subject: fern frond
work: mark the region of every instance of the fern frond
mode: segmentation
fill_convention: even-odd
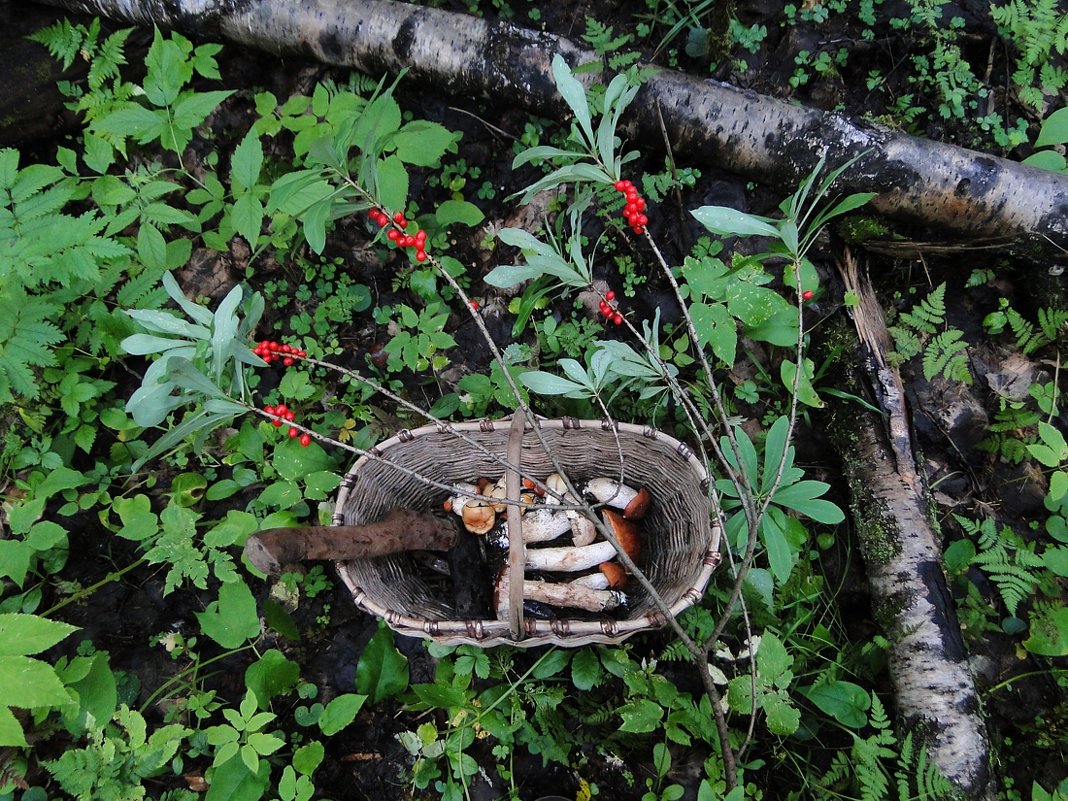
[[[930,380],[937,375],[941,375],[950,380],[971,384],[972,378],[965,352],[969,344],[962,340],[962,332],[957,329],[949,329],[932,339],[925,350],[923,361],[923,371],[926,379]]]
[[[1051,342],[1057,339],[1062,330],[1068,323],[1068,309],[1061,309],[1041,308],[1038,312],[1038,324],[1044,336]]]
[[[921,334],[934,334],[940,326],[944,324],[946,311],[945,302],[946,283],[943,282],[909,312],[904,312],[899,315],[900,323]]]
[[[30,399],[36,398],[39,390],[33,368],[51,366],[54,362],[54,355],[49,348],[63,339],[64,335],[51,319],[59,316],[62,308],[38,299],[29,297],[20,289],[11,288],[6,294],[0,294],[0,403],[9,402],[17,395]]]

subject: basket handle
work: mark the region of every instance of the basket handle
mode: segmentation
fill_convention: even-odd
[[[512,418],[507,445],[507,458],[510,465],[506,472],[506,494],[509,501],[506,510],[506,519],[509,547],[509,571],[511,578],[509,585],[508,617],[512,638],[516,640],[522,639],[524,635],[523,602],[523,580],[525,568],[525,548],[522,537],[521,509],[516,503],[520,498],[520,475],[517,469],[521,466],[523,436],[525,429],[525,415],[521,409],[515,412]]]

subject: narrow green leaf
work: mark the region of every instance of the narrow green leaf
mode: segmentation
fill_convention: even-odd
[[[589,146],[593,148],[595,141],[590,111],[584,87],[574,76],[568,64],[560,54],[555,54],[552,61],[551,69],[558,90],[564,100],[571,109]]]
[[[717,206],[706,206],[690,211],[693,216],[712,233],[721,236],[763,236],[778,239],[779,235],[778,229],[766,218],[745,213],[729,207]]]

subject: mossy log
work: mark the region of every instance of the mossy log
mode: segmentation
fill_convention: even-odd
[[[846,288],[860,298],[852,314],[860,339],[861,361],[868,367],[860,381],[866,381],[876,402],[887,412],[884,418],[855,407],[835,409],[828,429],[841,456],[850,490],[852,513],[871,590],[874,615],[890,643],[888,664],[898,713],[905,725],[919,732],[940,772],[971,798],[987,798],[990,791],[988,740],[955,611],[943,570],[938,534],[931,516],[931,500],[915,462],[900,376],[884,359],[891,346],[883,313],[865,276],[860,276],[856,263],[847,257],[841,268]]]
[[[1039,260],[1063,255],[1068,243],[1068,177],[980,153],[931,141],[663,69],[651,69],[629,115],[642,139],[662,142],[661,121],[676,154],[790,189],[825,156],[832,166],[858,159],[839,181],[842,191],[877,191],[871,209],[909,223],[1009,242]],[[279,54],[297,54],[376,75],[410,69],[411,79],[430,89],[455,95],[481,97],[530,109],[546,117],[565,111],[551,79],[550,63],[557,52],[573,64],[599,62],[597,55],[564,38],[450,12],[384,0],[303,0],[299,3],[270,0],[49,0],[50,4],[137,24],[155,24],[203,37],[219,37]],[[587,73],[582,80],[599,80],[597,73]]]

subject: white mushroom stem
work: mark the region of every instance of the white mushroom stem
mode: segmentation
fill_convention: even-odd
[[[523,542],[528,543],[550,541],[557,538],[571,529],[571,522],[567,515],[558,511],[545,507],[541,507],[530,510],[523,518],[521,526]]]
[[[445,504],[447,510],[449,509],[457,515],[462,516],[464,506],[468,503],[476,500],[479,493],[478,488],[473,484],[463,482],[459,482],[454,485],[456,489],[461,492],[448,498]]]
[[[638,494],[638,490],[610,478],[593,478],[583,490],[600,502],[617,509],[624,509]]]
[[[570,521],[573,541],[576,546],[584,546],[593,543],[597,536],[597,532],[595,524],[575,509],[569,509],[566,514]],[[563,503],[571,505],[578,505],[578,501],[573,494],[568,491],[563,479],[559,473],[552,473],[546,478],[545,483],[548,490],[545,499],[547,505],[559,505]]]
[[[525,600],[537,601],[554,606],[575,608],[593,612],[609,611],[618,607],[626,602],[625,594],[616,590],[595,588],[574,582],[558,583],[543,581],[523,580],[523,596]],[[496,612],[498,619],[506,619],[508,611],[509,579],[509,571],[505,567],[500,572],[495,590]]]
[[[526,568],[532,570],[547,571],[572,572],[590,569],[615,557],[616,551],[613,545],[605,540],[584,546],[556,547],[529,549],[526,554]]]
[[[584,491],[606,505],[623,511],[625,517],[629,519],[639,519],[645,515],[651,499],[651,495],[646,488],[635,489],[625,484],[609,478],[594,478],[585,486]]]

